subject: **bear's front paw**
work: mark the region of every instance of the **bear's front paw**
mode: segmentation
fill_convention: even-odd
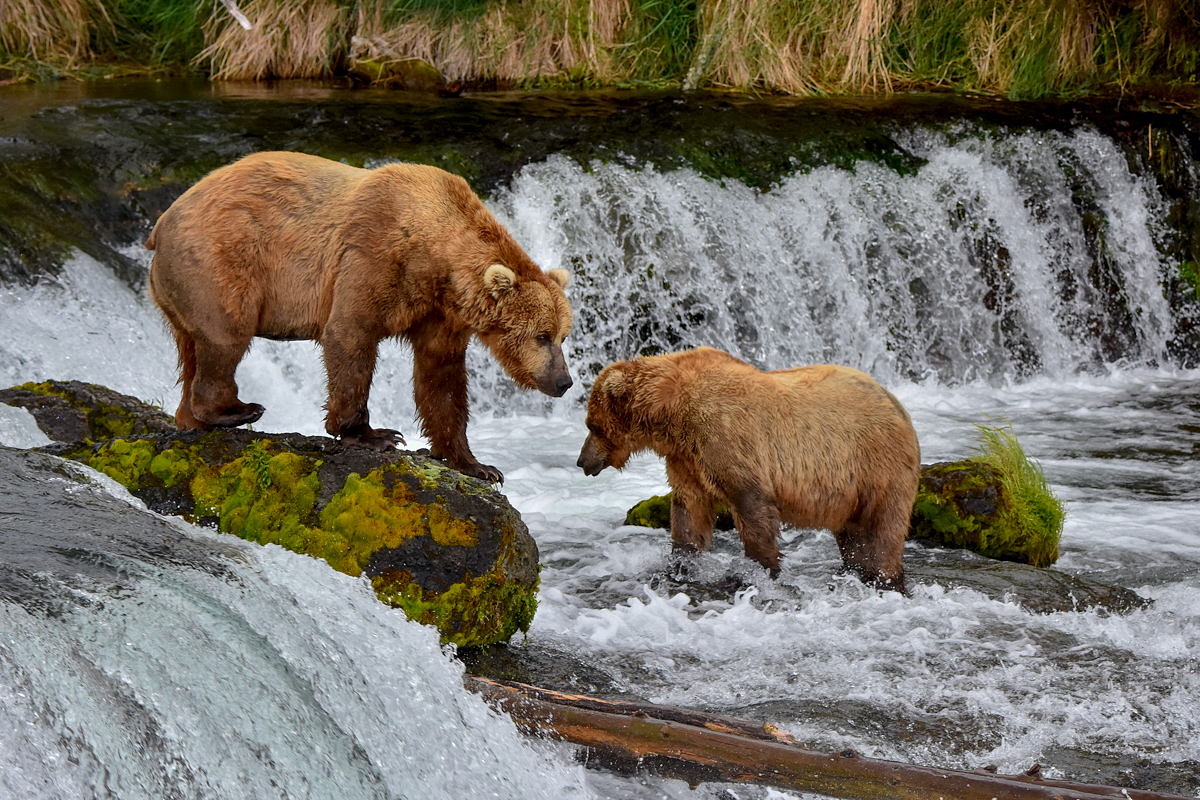
[[[394,449],[397,444],[404,445],[405,441],[400,432],[392,429],[368,429],[364,431],[353,433],[343,433],[339,439],[345,447],[361,447],[377,451],[381,451],[389,449]]]
[[[504,480],[503,474],[494,466],[486,465],[477,462],[472,464],[465,464],[460,466],[452,465],[451,466],[464,474],[490,483],[502,485]]]
[[[239,403],[214,414],[206,414],[202,417],[197,415],[198,420],[208,426],[223,428],[231,428],[256,422],[263,414],[265,410],[262,405],[255,403]]]

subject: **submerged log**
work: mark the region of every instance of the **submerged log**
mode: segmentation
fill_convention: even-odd
[[[34,413],[44,433],[68,440],[41,450],[78,461],[110,476],[156,512],[175,515],[260,544],[277,544],[292,551],[324,559],[334,569],[353,576],[367,575],[380,599],[403,610],[412,620],[437,626],[444,640],[464,647],[504,642],[519,630],[527,630],[536,611],[538,548],[515,509],[490,485],[447,468],[442,462],[418,453],[346,448],[331,438],[229,430],[173,432],[93,440],[97,430],[107,433],[112,429],[89,421],[87,428],[48,426]],[[151,407],[98,386],[48,383],[17,388],[57,399],[46,407],[62,409],[57,400],[68,395],[102,399],[113,417],[123,419]]]
[[[511,716],[521,729],[536,735],[550,735],[586,748],[600,766],[611,769],[642,770],[687,781],[694,787],[704,782],[750,783],[856,800],[941,800],[946,797],[961,800],[1101,800],[1185,800],[1180,796],[1107,786],[1043,779],[1037,764],[1023,775],[1000,775],[992,768],[974,771],[938,769],[864,757],[849,749],[834,754],[811,751],[771,725],[650,704],[609,701],[476,677],[466,677],[465,686]]]

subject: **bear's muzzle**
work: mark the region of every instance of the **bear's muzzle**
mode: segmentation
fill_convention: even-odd
[[[587,476],[596,476],[609,465],[608,457],[600,451],[595,442],[594,434],[589,434],[582,448],[576,465],[582,469]]]

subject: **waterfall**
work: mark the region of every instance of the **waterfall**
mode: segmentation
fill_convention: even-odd
[[[609,361],[706,344],[727,350],[766,369],[820,361],[849,364],[887,381],[1000,382],[1099,370],[1113,362],[1162,364],[1175,322],[1162,285],[1170,267],[1160,252],[1165,207],[1154,181],[1133,172],[1119,144],[1092,129],[996,133],[961,126],[946,132],[914,127],[898,138],[921,164],[911,172],[864,160],[851,169],[826,166],[789,175],[761,192],[733,180],[710,180],[687,168],[666,171],[614,162],[583,165],[558,155],[527,167],[493,201],[499,215],[542,266],[570,269],[576,326],[569,340],[571,362],[586,383]],[[496,402],[508,402],[502,381],[485,377],[486,394],[499,392]],[[477,373],[495,373],[483,357],[475,359]]]
[[[469,352],[475,454],[506,471],[505,491],[541,548],[540,608],[527,637],[513,637],[507,652],[533,682],[767,719],[814,746],[938,766],[1023,771],[1038,762],[1058,776],[1192,792],[1198,759],[1197,456],[1200,304],[1179,271],[1196,268],[1199,171],[1187,126],[1167,111],[1135,118],[1017,104],[937,111],[943,100],[900,105],[611,97],[581,106],[505,96],[424,102],[357,91],[285,103],[237,99],[60,99],[52,111],[2,119],[0,195],[17,209],[0,223],[0,376],[6,385],[50,379],[98,382],[173,410],[178,399],[172,338],[137,277],[150,263],[140,238],[182,180],[255,147],[347,154],[347,160],[412,158],[470,173],[492,209],[543,268],[568,268],[576,325],[565,346],[576,384],[561,400],[521,391],[478,343]],[[29,449],[47,441],[24,410],[0,409],[0,797],[612,797],[728,797],[729,790],[583,772],[567,748],[529,739],[460,686],[464,669],[427,630],[380,604],[367,586],[316,561],[155,516],[104,477]],[[697,560],[698,581],[678,584],[665,532],[621,525],[629,505],[668,488],[660,459],[640,455],[623,471],[588,479],[574,464],[586,433],[580,408],[598,371],[611,360],[703,344],[720,347],[766,368],[835,361],[871,372],[909,408],[927,461],[963,457],[980,420],[1006,418],[1069,508],[1057,571],[1134,588],[1154,605],[1121,615],[1085,609],[1038,614],[983,580],[959,584],[958,557],[908,546],[911,596],[873,592],[836,573],[841,555],[826,532],[784,530],[784,576],[767,580],[729,532]],[[237,372],[243,398],[268,407],[256,430],[324,434],[325,377],[318,345],[257,340]],[[384,342],[369,399],[373,423],[402,428],[417,448],[408,346]],[[709,143],[728,149],[708,160],[694,155]]]

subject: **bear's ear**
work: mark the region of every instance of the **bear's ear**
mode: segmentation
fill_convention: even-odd
[[[621,399],[629,392],[631,378],[625,371],[618,367],[614,366],[610,366],[605,370],[602,390],[605,394],[614,399]]]
[[[513,288],[516,280],[515,273],[509,268],[501,264],[497,263],[488,267],[485,271],[483,281],[485,289],[496,299]]]
[[[561,289],[566,289],[570,280],[570,273],[564,269],[552,269],[547,272],[548,276],[558,284]]]

